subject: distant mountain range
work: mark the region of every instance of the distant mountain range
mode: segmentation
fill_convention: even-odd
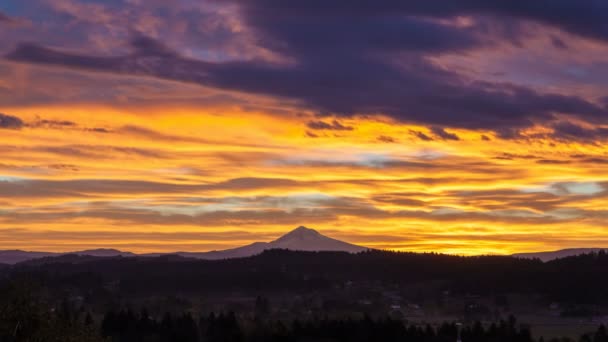
[[[247,257],[259,254],[266,250],[277,249],[286,249],[296,251],[340,251],[354,253],[369,250],[369,248],[352,244],[328,237],[313,229],[301,226],[271,242],[257,242],[237,248],[216,251],[202,252],[183,252],[138,254],[112,249],[96,249],[70,252],[66,253],[40,252],[34,252],[18,250],[0,250],[0,264],[14,264],[47,257],[56,257],[64,255],[75,255],[97,257],[156,257],[164,255],[177,255],[183,257],[210,260],[215,260]],[[607,250],[602,248],[574,248],[554,251],[529,253],[521,253],[513,254],[512,257],[531,259],[538,258],[544,262],[565,257]]]
[[[537,258],[544,262],[566,257],[592,253],[602,251],[608,251],[608,249],[602,248],[573,248],[569,249],[565,249],[554,251],[539,252],[527,253],[521,253],[513,254],[512,256],[520,258],[533,259]]]
[[[64,255],[78,255],[100,257],[154,257],[164,255],[178,255],[183,257],[212,260],[246,257],[256,255],[261,253],[265,250],[276,249],[287,249],[297,251],[339,251],[355,253],[368,250],[368,248],[352,244],[325,236],[313,229],[301,226],[275,240],[270,242],[257,242],[237,248],[217,251],[201,252],[150,253],[146,254],[138,254],[112,249],[98,249],[79,251],[64,253],[40,252],[33,252],[18,250],[10,250],[0,251],[0,264],[14,264],[18,263],[46,257],[54,257]]]
[[[133,256],[137,256],[137,254],[122,251],[114,249],[94,249],[90,250],[87,250],[64,253],[42,252],[37,252],[17,250],[0,250],[0,264],[14,264],[26,261],[48,257],[53,257],[70,254],[73,255],[92,256],[97,257],[113,257],[122,256],[126,257]]]

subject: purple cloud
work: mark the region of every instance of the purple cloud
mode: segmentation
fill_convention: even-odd
[[[351,131],[354,129],[352,126],[348,126],[341,124],[339,121],[335,120],[331,121],[333,122],[317,121],[311,121],[307,123],[307,127],[314,130],[328,130],[347,131]]]
[[[435,127],[431,127],[431,130],[435,135],[444,140],[460,140],[460,139],[456,134],[450,133],[444,130],[443,128],[434,126]]]
[[[24,122],[19,118],[18,117],[6,114],[0,113],[0,129],[20,129],[24,126]]]
[[[563,94],[524,84],[504,83],[467,77],[458,70],[445,68],[430,59],[447,53],[459,54],[481,48],[519,42],[523,36],[532,34],[521,23],[534,22],[595,40],[608,40],[608,26],[599,15],[608,5],[590,0],[573,3],[563,0],[518,3],[514,2],[469,0],[460,2],[446,1],[364,1],[327,3],[315,0],[295,5],[276,0],[234,1],[235,13],[244,32],[239,38],[249,46],[265,51],[262,58],[249,55],[239,59],[229,52],[237,45],[208,44],[211,40],[235,42],[228,19],[197,8],[191,10],[191,16],[217,19],[219,29],[209,29],[205,42],[185,41],[172,42],[172,49],[165,44],[169,37],[155,33],[155,37],[139,35],[130,41],[130,52],[94,53],[93,47],[81,46],[81,52],[45,47],[39,44],[21,44],[5,57],[12,61],[40,64],[123,75],[143,76],[198,84],[218,89],[264,95],[297,102],[301,108],[336,117],[383,114],[399,121],[435,127],[434,134],[443,139],[455,140],[457,136],[446,132],[443,127],[492,130],[501,138],[519,138],[521,129],[538,124],[550,124],[564,115],[595,124],[606,123],[608,111],[605,105],[580,96]],[[174,18],[176,12],[184,16],[185,8],[178,6],[172,12],[163,7],[163,19]],[[339,129],[341,127],[319,120],[309,129]],[[552,37],[552,45],[562,50],[569,44],[560,37]],[[470,15],[470,23],[460,25],[455,18]],[[112,1],[114,7],[132,6],[120,1]],[[156,13],[150,8],[142,7],[142,13]],[[219,2],[213,6],[230,6]]]

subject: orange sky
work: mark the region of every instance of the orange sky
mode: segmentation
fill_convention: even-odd
[[[608,247],[608,148],[608,34],[603,1],[549,1],[541,12],[536,1],[468,1],[438,0],[326,2],[320,1],[292,2],[273,0],[171,1],[97,0],[2,0],[0,8],[0,249],[68,251],[96,248],[116,248],[138,252],[201,251],[234,247],[256,241],[268,241],[302,224],[344,241],[374,248],[468,254],[525,252],[575,247]]]
[[[336,120],[344,129],[310,129],[310,116],[285,118],[227,108],[206,109],[193,107],[117,108],[77,105],[65,106],[6,108],[27,123],[21,130],[4,130],[1,149],[0,180],[1,201],[0,234],[3,249],[66,251],[85,248],[112,247],[140,252],[185,250],[200,251],[232,247],[258,240],[269,240],[296,226],[307,225],[336,238],[375,248],[467,254],[516,252],[571,247],[605,246],[608,239],[604,229],[606,200],[605,155],[603,147],[546,141],[503,141],[484,131],[448,130],[461,140],[441,140],[423,127],[395,123],[386,118]],[[434,139],[426,142],[415,133],[420,132]],[[335,126],[331,118],[318,120]]]

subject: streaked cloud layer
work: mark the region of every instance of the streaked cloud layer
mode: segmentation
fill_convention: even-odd
[[[608,28],[602,15],[608,7],[599,1],[397,1],[304,2],[298,5],[275,0],[219,1],[49,0],[7,1],[0,4],[0,149],[0,249],[66,250],[112,246],[139,251],[209,250],[232,247],[258,240],[268,240],[297,225],[313,226],[333,236],[370,247],[458,253],[505,253],[567,247],[607,246],[608,162],[608,118],[607,83]]]

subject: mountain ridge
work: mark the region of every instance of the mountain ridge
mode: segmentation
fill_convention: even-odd
[[[544,262],[566,257],[599,252],[600,251],[608,251],[608,248],[568,248],[564,249],[549,251],[533,252],[512,254],[511,256],[519,258],[532,259],[539,259]]]
[[[98,257],[156,257],[168,255],[176,255],[182,257],[209,260],[216,260],[248,257],[259,254],[267,250],[276,249],[284,249],[296,251],[338,251],[354,253],[370,250],[369,248],[349,243],[326,236],[313,229],[304,226],[300,226],[271,241],[267,242],[254,242],[243,246],[222,250],[216,250],[201,252],[194,252],[182,251],[163,253],[146,253],[138,254],[111,248],[102,248],[82,250],[63,253],[38,251],[28,251],[16,249],[8,250],[0,250],[0,264],[11,265],[47,257],[54,257],[72,255]],[[520,253],[509,255],[512,257],[528,259],[539,259],[544,262],[566,257],[603,251],[608,251],[608,248],[566,248],[561,250]]]
[[[92,249],[62,253],[48,252],[40,252],[17,250],[0,250],[0,263],[10,264],[14,264],[47,257],[54,257],[68,255],[72,255],[102,257],[156,257],[166,255],[178,255],[184,257],[211,260],[239,258],[256,255],[271,249],[285,249],[297,251],[340,251],[352,253],[357,253],[370,249],[326,236],[313,229],[303,226],[299,226],[274,240],[267,242],[254,242],[250,244],[224,250],[217,250],[202,252],[190,252],[184,251],[165,253],[146,253],[140,254],[109,248],[104,248]]]

